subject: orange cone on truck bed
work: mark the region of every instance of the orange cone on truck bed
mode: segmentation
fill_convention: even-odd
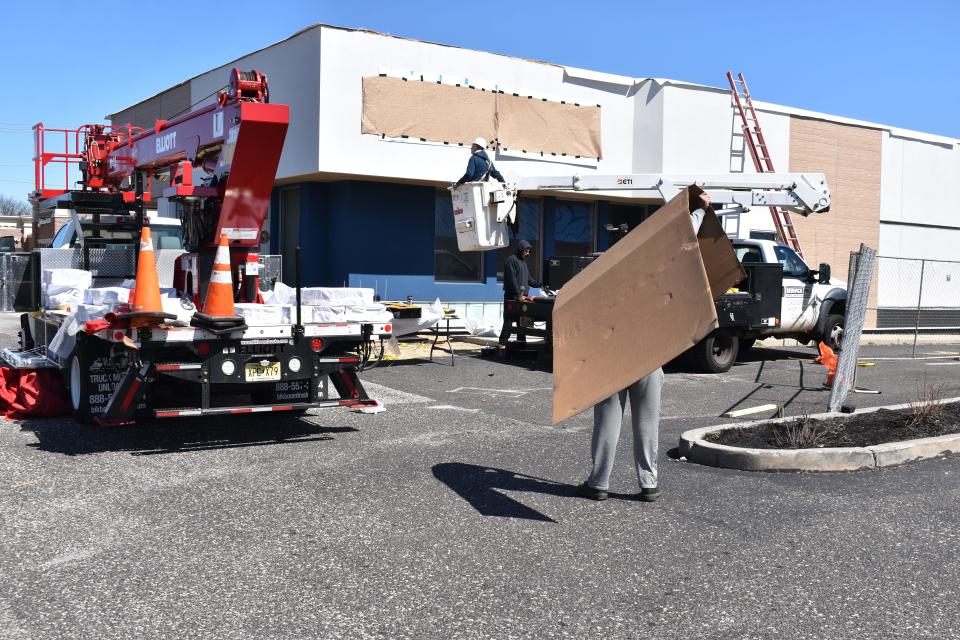
[[[163,309],[154,252],[150,230],[149,226],[142,226],[135,285],[131,307],[131,311],[135,313],[163,313]],[[131,326],[136,327],[157,322],[157,320],[146,318],[134,318],[131,322]]]
[[[225,317],[231,317],[235,316],[233,289],[228,239],[226,234],[221,234],[203,307],[203,313],[210,316]]]

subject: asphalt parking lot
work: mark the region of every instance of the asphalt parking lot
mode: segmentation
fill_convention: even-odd
[[[575,497],[574,488],[588,472],[591,417],[583,414],[557,427],[549,426],[551,375],[531,362],[499,362],[465,354],[455,362],[406,361],[370,370],[362,376],[371,394],[383,398],[388,411],[372,416],[327,409],[301,418],[187,420],[111,429],[78,426],[65,419],[0,423],[0,638],[552,638],[943,638],[960,636],[960,561],[954,551],[960,542],[960,461],[935,460],[882,471],[841,474],[758,474],[697,466],[671,457],[681,431],[724,421],[716,416],[732,407],[779,402],[792,416],[824,410],[823,369],[810,363],[812,349],[760,349],[726,375],[710,376],[674,370],[667,374],[660,441],[661,501],[637,503],[626,429],[608,501],[600,504]],[[883,393],[851,397],[859,407],[914,400],[919,384],[960,383],[960,345],[925,345],[920,360],[898,360],[904,347],[865,347],[878,366],[860,369],[859,384]]]

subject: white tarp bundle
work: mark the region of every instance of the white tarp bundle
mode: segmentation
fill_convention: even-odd
[[[374,290],[367,288],[345,287],[302,287],[301,292],[301,305],[312,305],[342,307],[353,307],[364,308],[374,304]],[[273,291],[263,294],[266,304],[283,304],[292,305],[296,303],[296,289],[279,282],[275,286]]]
[[[502,326],[502,322],[490,322],[486,321],[482,318],[477,319],[471,318],[465,318],[464,323],[466,329],[470,335],[480,337],[496,337],[500,334]]]
[[[397,337],[408,335],[431,328],[445,316],[443,306],[439,298],[437,298],[434,303],[427,307],[422,308],[420,318],[399,318],[393,320],[393,335]]]
[[[290,305],[274,305],[251,303],[235,303],[235,310],[238,316],[242,316],[248,325],[253,326],[265,326],[285,324],[289,324],[293,322],[295,313]]]
[[[42,274],[41,289],[43,307],[51,309],[66,308],[81,304],[84,300],[85,292],[92,284],[92,273],[86,270],[70,269],[45,269]]]
[[[128,302],[131,289],[127,287],[101,287],[97,288],[90,288],[85,291],[84,304],[99,305]]]
[[[80,331],[86,322],[104,317],[106,313],[113,310],[110,305],[93,305],[78,303],[62,323],[48,346],[48,351],[62,358],[68,357],[73,351],[76,341],[75,335]]]
[[[374,302],[374,290],[367,288],[339,287],[306,287],[301,289],[301,322],[306,323],[377,322],[389,323],[393,321],[393,315],[381,304]],[[296,321],[296,289],[278,282],[270,292],[264,292],[264,305],[235,305],[238,314],[243,316],[249,325],[260,326],[275,324],[288,324]]]

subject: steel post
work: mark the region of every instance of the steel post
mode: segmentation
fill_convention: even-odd
[[[918,338],[920,322],[923,288],[926,259],[921,260],[921,270],[917,304],[915,326],[915,332],[912,353],[912,358],[916,359],[916,349]]]

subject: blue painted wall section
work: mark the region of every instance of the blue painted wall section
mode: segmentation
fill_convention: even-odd
[[[410,295],[416,300],[431,300],[438,297],[444,301],[502,301],[502,284],[496,280],[497,258],[495,251],[486,252],[482,258],[484,282],[436,282],[434,273],[435,188],[428,186],[352,181],[305,182],[281,188],[300,187],[300,244],[302,248],[302,273],[304,286],[359,286],[375,288],[380,295],[390,299],[403,299]],[[544,197],[541,237],[543,257],[555,254],[555,197]],[[271,201],[271,252],[280,253],[279,189],[274,189]],[[598,207],[596,238],[601,249],[605,247],[605,234],[602,230],[607,218],[606,202]]]

